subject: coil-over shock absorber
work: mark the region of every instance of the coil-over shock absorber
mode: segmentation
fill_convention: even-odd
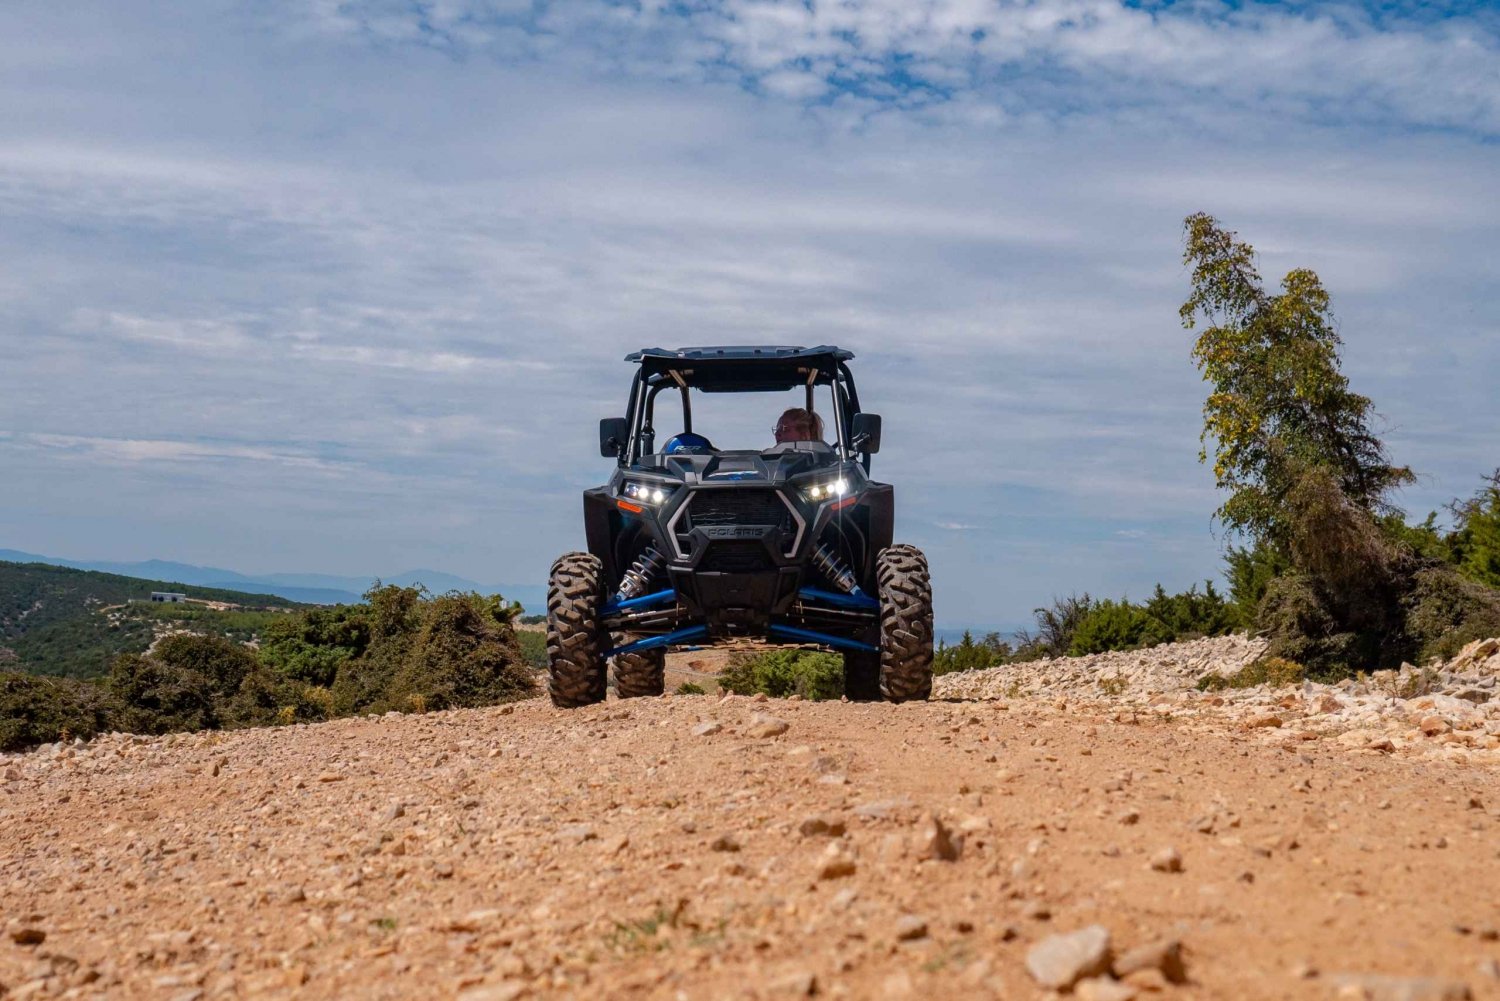
[[[618,594],[618,600],[623,601],[643,596],[649,593],[655,578],[659,575],[666,563],[666,558],[652,545],[647,545],[629,568],[624,572]]]
[[[856,593],[860,591],[854,571],[837,555],[827,542],[819,544],[813,554],[812,561],[814,566],[834,585],[846,593]]]

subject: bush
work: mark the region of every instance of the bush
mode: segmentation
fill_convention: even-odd
[[[516,638],[518,642],[523,660],[528,666],[538,669],[543,669],[548,666],[549,660],[546,645],[546,635],[543,631],[531,630],[516,630]]]
[[[216,692],[208,677],[191,670],[187,670],[151,655],[123,654],[113,661],[109,677],[109,689],[121,705],[121,728],[137,733],[158,734],[218,727]]]
[[[989,633],[983,640],[976,642],[970,631],[965,631],[959,643],[951,647],[940,641],[934,652],[933,674],[938,675],[959,672],[987,669],[1011,662],[1015,655],[1010,645],[1002,641],[998,633]]]
[[[532,695],[536,686],[513,625],[520,608],[497,597],[454,593],[431,599],[420,589],[377,585],[366,595],[367,605],[310,610],[265,624],[267,640],[262,660],[253,650],[223,637],[184,633],[165,637],[147,654],[128,653],[114,658],[106,691],[18,674],[0,699],[0,739],[15,747],[56,738],[56,733],[90,734],[106,726],[150,734],[310,722],[372,710],[396,709],[418,711],[493,704]]]
[[[704,688],[692,682],[684,682],[675,689],[674,694],[679,695],[703,695],[707,694]]]
[[[809,700],[839,699],[843,694],[843,660],[841,656],[822,652],[793,649],[780,649],[757,654],[734,654],[717,680],[722,691],[745,695],[761,693],[774,697],[784,697],[794,694]]]
[[[1108,651],[1132,649],[1140,645],[1145,634],[1147,622],[1143,610],[1125,601],[1102,600],[1093,604],[1073,629],[1067,653],[1072,657]]]
[[[237,691],[248,675],[258,670],[259,664],[254,653],[246,647],[221,637],[185,633],[165,637],[159,641],[151,655],[158,661],[179,672],[189,672],[200,676],[206,680],[215,695],[225,697]]]
[[[495,704],[534,695],[536,682],[524,664],[511,621],[513,616],[497,597],[453,593],[430,600],[422,607],[421,627],[383,702],[390,708],[408,711],[428,711]]]
[[[1348,675],[1370,656],[1367,641],[1341,626],[1310,578],[1303,574],[1291,573],[1272,582],[1267,590],[1258,615],[1258,623],[1268,634],[1267,656],[1305,664],[1320,680],[1334,680]]]
[[[1308,677],[1308,670],[1304,665],[1279,657],[1262,657],[1227,678],[1215,673],[1204,676],[1195,684],[1199,691],[1217,691],[1227,689],[1242,689],[1265,685],[1280,687],[1300,684]]]
[[[1140,605],[1124,600],[1092,601],[1073,626],[1067,654],[1077,656],[1119,650],[1126,650],[1186,639],[1227,634],[1240,626],[1242,619],[1236,607],[1227,602],[1210,582],[1206,582],[1201,594],[1196,585],[1183,592],[1170,594],[1158,583],[1150,599]]]
[[[1500,636],[1500,592],[1463,577],[1452,568],[1434,564],[1415,573],[1414,585],[1406,598],[1406,628],[1418,659],[1423,662],[1433,657],[1450,658],[1471,640]]]
[[[268,625],[261,638],[260,654],[261,662],[283,678],[325,687],[333,683],[341,665],[364,654],[371,640],[372,626],[369,606],[341,606],[313,609],[300,615],[282,616]]]
[[[98,733],[117,728],[115,721],[118,707],[105,690],[91,683],[25,674],[0,672],[0,752],[16,751],[33,745],[77,738],[90,738]]]

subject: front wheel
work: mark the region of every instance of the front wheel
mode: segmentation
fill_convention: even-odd
[[[877,574],[880,608],[879,692],[889,701],[926,700],[931,694],[933,659],[933,618],[930,574],[925,554],[911,545],[893,545],[880,553],[877,559]]]
[[[604,599],[602,562],[592,554],[574,552],[560,557],[554,564],[549,578],[547,628],[547,647],[549,659],[549,694],[554,705],[563,708],[573,708],[603,701],[606,695],[605,634],[598,628],[599,609]]]

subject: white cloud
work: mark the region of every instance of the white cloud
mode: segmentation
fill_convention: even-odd
[[[1500,51],[1493,17],[1418,18],[1387,11],[1378,20],[1354,5],[1309,6],[1194,4],[1137,7],[1110,0],[723,0],[699,5],[539,3],[535,8],[500,8],[484,0],[418,6],[373,0],[338,3],[285,0],[283,20],[342,38],[408,43],[452,51],[493,49],[505,57],[560,50],[637,75],[697,80],[751,81],[765,93],[798,101],[852,94],[871,101],[866,110],[947,103],[963,93],[982,93],[988,102],[1013,109],[1026,103],[1041,114],[1076,114],[1082,107],[1130,110],[1163,98],[1163,88],[1208,107],[1255,105],[1297,117],[1458,127],[1492,135],[1500,128],[1500,81],[1492,71]],[[1050,95],[1067,97],[1048,108],[1035,99]]]
[[[1195,462],[1202,390],[1174,311],[1184,289],[1177,229],[1186,212],[1211,208],[1263,249],[1266,277],[1310,263],[1333,288],[1355,385],[1392,417],[1394,454],[1429,474],[1409,503],[1435,507],[1496,462],[1488,432],[1500,419],[1488,373],[1500,366],[1492,269],[1500,222],[1493,198],[1492,86],[1465,61],[1494,47],[1479,23],[1366,23],[1331,8],[1303,15],[1191,5],[1150,13],[1096,4],[884,3],[719,5],[685,20],[660,5],[485,6],[446,0],[413,32],[407,4],[327,3],[254,32],[209,4],[187,16],[123,2],[64,17],[52,4],[9,7],[0,20],[0,106],[9,124],[0,148],[0,422],[8,475],[0,479],[0,516],[24,537],[0,545],[99,556],[176,556],[185,548],[246,569],[359,570],[435,564],[477,579],[539,580],[555,553],[581,544],[578,491],[603,477],[592,422],[623,407],[626,352],[642,345],[745,341],[849,344],[866,403],[887,418],[876,474],[897,483],[900,531],[932,554],[943,617],[1020,619],[1045,594],[1184,586],[1216,566],[1211,474]],[[1426,66],[1410,106],[1356,96],[1375,73],[1407,74]],[[906,73],[941,88],[902,87],[889,67],[904,52]],[[166,519],[158,511],[167,490],[181,501]],[[1144,547],[1115,531],[1150,532]]]

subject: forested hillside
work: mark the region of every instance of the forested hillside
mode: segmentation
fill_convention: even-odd
[[[282,598],[37,564],[0,563],[0,665],[32,673],[84,678],[106,675],[112,658],[121,653],[145,651],[156,636],[185,629],[245,641],[252,640],[268,621],[300,607]],[[197,603],[158,605],[148,603],[151,591],[171,591],[234,608],[217,608]]]

